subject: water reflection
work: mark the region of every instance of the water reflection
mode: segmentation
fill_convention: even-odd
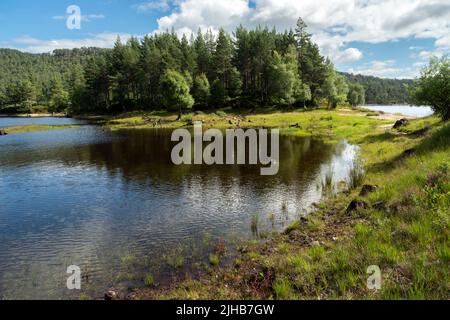
[[[1,137],[0,147],[0,297],[41,298],[54,298],[70,294],[65,288],[65,266],[73,264],[80,265],[88,274],[92,290],[99,292],[116,281],[118,272],[131,258],[124,259],[131,251],[133,256],[146,258],[149,263],[183,243],[198,240],[208,233],[213,240],[220,237],[251,236],[250,222],[254,214],[260,214],[260,230],[281,229],[298,216],[307,212],[312,204],[321,199],[324,177],[332,171],[334,187],[341,181],[346,181],[356,155],[356,148],[344,142],[332,146],[311,138],[280,137],[280,172],[274,177],[260,176],[260,166],[173,166],[170,160],[170,132],[164,130],[105,132],[99,128],[87,126],[83,128]]]

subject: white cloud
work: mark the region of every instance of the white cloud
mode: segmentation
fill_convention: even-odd
[[[355,48],[348,48],[341,52],[336,53],[336,55],[334,58],[335,61],[340,63],[343,62],[357,61],[362,59],[363,58],[363,54],[359,49]]]
[[[221,27],[225,28],[231,31],[233,29],[246,18],[251,11],[248,0],[230,0],[226,1],[204,0],[180,0],[177,7],[170,15],[158,19],[158,31],[165,31],[170,28],[189,30],[189,32],[196,32],[198,28],[207,29],[212,29],[216,30]]]
[[[350,42],[355,41],[373,43],[379,43],[412,37],[421,38],[433,38],[437,40],[435,45],[449,44],[448,34],[450,34],[450,2],[435,0],[306,0],[299,1],[291,0],[231,0],[227,1],[205,0],[179,0],[175,9],[169,14],[158,20],[158,31],[163,31],[174,28],[177,33],[186,32],[194,32],[200,27],[204,29],[210,28],[216,30],[221,26],[232,32],[239,23],[251,28],[260,25],[275,26],[281,30],[295,27],[296,20],[301,16],[306,21],[314,35],[314,39],[319,45],[325,54],[329,55],[335,62],[355,61],[362,58],[362,52],[355,48],[346,48]]]
[[[435,48],[426,48],[413,45],[410,48],[412,58],[416,60],[410,68],[398,68],[393,61],[373,61],[360,67],[349,70],[357,73],[374,75],[384,77],[401,77],[410,78],[416,76],[418,68],[432,55],[441,56],[450,52],[450,0],[281,0],[153,0],[145,1],[132,6],[137,11],[142,13],[150,10],[169,11],[157,20],[158,28],[152,32],[160,32],[173,29],[180,35],[195,32],[200,28],[204,30],[211,29],[215,34],[221,26],[231,33],[240,23],[251,29],[259,25],[275,27],[279,30],[294,28],[298,17],[302,17],[309,26],[310,31],[324,54],[332,59],[336,64],[359,61],[363,58],[363,53],[353,42],[361,42],[377,44],[408,38],[429,38],[434,39]],[[57,48],[69,48],[85,46],[111,47],[118,34],[105,33],[78,40],[63,39],[51,40],[43,40],[28,38],[19,39],[15,42],[25,46],[24,50],[32,52],[47,52]],[[91,20],[104,18],[103,15],[88,15],[83,18]],[[123,39],[127,40],[131,35],[122,35]]]
[[[33,53],[37,53],[50,52],[56,49],[68,49],[86,47],[94,47],[111,48],[119,35],[122,41],[126,41],[132,37],[132,35],[125,33],[101,33],[90,36],[92,37],[81,39],[64,39],[42,40],[26,36],[15,39],[14,43],[20,46],[22,51]]]
[[[170,10],[170,4],[169,0],[157,0],[155,1],[151,1],[143,2],[139,4],[133,6],[133,8],[135,8],[138,13],[142,13],[155,10],[158,11],[166,11]]]
[[[450,34],[447,34],[447,35],[440,38],[435,41],[435,45],[438,49],[448,51],[446,52],[450,51]]]
[[[350,73],[357,74],[374,76],[382,78],[410,79],[414,78],[418,75],[420,67],[422,67],[422,64],[416,64],[412,67],[400,68],[395,66],[396,61],[392,60],[385,60],[381,61],[375,60],[369,63],[365,64],[361,67],[357,68],[351,68],[347,70]]]

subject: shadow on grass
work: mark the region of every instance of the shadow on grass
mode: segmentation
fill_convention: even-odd
[[[369,172],[390,171],[398,166],[403,161],[413,156],[423,156],[429,153],[447,149],[450,145],[450,122],[439,122],[440,127],[428,137],[425,137],[418,145],[411,149],[407,149],[397,156],[389,160],[372,165],[368,170]],[[381,134],[369,136],[360,141],[363,143],[389,142],[398,136],[390,132],[386,132]],[[413,132],[407,136],[411,138],[416,138],[423,137],[432,128],[429,128],[425,131],[421,130]]]
[[[383,142],[391,140],[398,136],[397,135],[391,132],[385,132],[380,134],[367,136],[363,138],[358,142],[363,143],[372,143]]]

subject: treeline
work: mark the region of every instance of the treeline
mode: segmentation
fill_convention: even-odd
[[[31,109],[40,106],[47,110],[52,94],[52,90],[57,89],[58,85],[69,91],[71,77],[75,69],[83,70],[83,67],[91,57],[100,52],[104,51],[104,49],[94,48],[81,48],[83,49],[63,50],[56,50],[52,53],[42,54],[31,54],[9,49],[0,49],[0,112],[11,112],[20,111],[27,112]]]
[[[169,32],[147,36],[141,40],[133,38],[123,44],[118,38],[113,49],[101,49],[93,48],[55,51],[51,54],[33,55],[11,50],[0,50],[0,112],[28,112],[39,105],[52,112],[67,111],[74,113],[104,113],[156,109],[179,110],[192,107],[213,109],[228,106],[253,108],[257,106],[274,105],[286,108],[293,107],[314,107],[325,104],[332,108],[340,104],[362,105],[365,101],[365,89],[358,81],[351,81],[336,71],[332,63],[321,55],[318,47],[312,40],[305,24],[300,18],[295,30],[280,33],[275,30],[259,27],[251,31],[239,26],[232,36],[221,29],[216,38],[210,31],[203,33],[200,29],[196,36],[178,38],[174,32]]]
[[[410,94],[408,88],[413,84],[413,80],[404,79],[400,80],[396,79],[383,79],[371,76],[357,75],[345,73],[341,73],[346,77],[348,81],[361,84],[365,90],[366,103],[371,104],[406,104],[411,102]]]

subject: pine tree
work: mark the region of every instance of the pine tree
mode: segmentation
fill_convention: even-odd
[[[213,107],[218,108],[223,107],[227,100],[227,96],[226,91],[222,83],[219,79],[215,79],[212,84],[211,87],[211,103],[215,106]]]
[[[192,78],[195,74],[197,70],[197,59],[195,50],[189,43],[186,36],[184,34],[181,43],[181,51],[183,56],[182,61],[182,67],[183,71],[186,71],[190,73],[190,74]]]
[[[228,86],[228,77],[230,73],[232,68],[232,64],[233,48],[231,42],[231,40],[224,30],[220,29],[217,42],[216,49],[213,55],[214,76],[222,82],[222,86],[227,90]]]
[[[202,34],[201,30],[199,29],[196,40],[195,41],[194,46],[197,59],[197,63],[198,73],[202,75],[202,73],[207,75],[210,71],[211,55],[208,49],[203,35]]]
[[[65,90],[64,86],[60,77],[57,77],[51,81],[51,93],[49,106],[50,106],[49,110],[52,112],[59,112],[64,110],[69,106],[69,102],[70,98],[69,93]]]
[[[311,35],[307,31],[307,25],[300,17],[297,23],[296,34],[300,76],[302,83],[308,85],[311,91],[311,99],[313,106],[317,104],[317,98],[319,97],[321,88],[324,84],[327,76],[327,69],[324,57],[320,53],[319,47],[311,41]],[[304,104],[306,106],[305,101]]]
[[[83,67],[79,64],[75,64],[72,68],[69,91],[71,103],[71,110],[75,112],[79,112],[82,110],[83,106],[86,102],[85,100],[86,94],[86,82]]]

